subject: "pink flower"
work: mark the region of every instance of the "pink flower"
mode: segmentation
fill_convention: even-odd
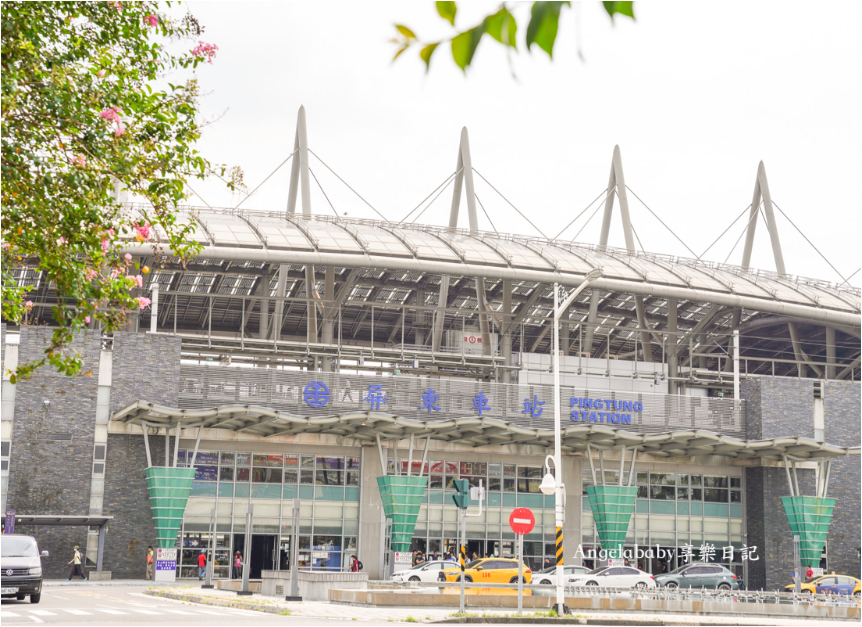
[[[144,22],[145,22],[150,25],[148,26],[154,27],[158,25],[158,20],[155,15],[151,15],[144,17]]]
[[[125,128],[121,126],[115,132],[115,137],[119,137],[120,136],[124,133],[126,129]]]
[[[114,268],[111,273],[112,278],[116,278],[120,273],[120,272],[118,269]]]
[[[109,108],[101,112],[100,116],[108,120],[116,122],[118,124],[120,124],[120,118],[119,116],[120,110],[115,104]]]
[[[109,243],[107,239],[103,238],[101,241],[101,246],[104,252],[108,252],[107,251],[109,247]]]
[[[2,248],[5,249],[10,247],[10,244],[8,242],[4,242],[2,245]]]
[[[84,321],[86,324],[90,323],[90,318],[89,316],[85,316]]]
[[[137,275],[133,277],[131,277],[134,281],[137,287],[142,287],[143,279],[142,275]]]
[[[149,298],[143,297],[137,297],[136,299],[138,302],[139,309],[144,309],[151,304],[151,300]]]
[[[108,3],[116,9],[116,10],[121,11],[122,9],[122,3],[118,1],[114,0],[116,1],[109,1]]]
[[[25,302],[25,308],[29,311],[31,310],[34,304],[32,301],[29,300]]]
[[[89,269],[85,271],[85,276],[87,280],[91,280],[95,278],[98,274],[96,270],[92,269]]]
[[[58,239],[58,243],[60,244],[64,244],[68,241],[63,237],[59,237]]]
[[[97,74],[100,78],[105,76],[105,71],[103,70],[99,70]]]
[[[72,159],[71,158],[71,163],[72,163],[79,166],[84,167],[86,166],[86,159],[83,155],[79,155]]]
[[[218,49],[218,45],[205,43],[199,40],[198,45],[190,52],[195,56],[207,62],[212,63]]]
[[[150,233],[150,229],[152,225],[148,221],[144,224],[133,224],[132,226],[144,240],[149,239]]]
[[[128,253],[127,252],[124,256],[124,257],[126,260],[130,260],[132,259],[132,255]]]

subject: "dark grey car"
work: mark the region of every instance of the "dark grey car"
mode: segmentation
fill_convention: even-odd
[[[668,589],[683,588],[705,588],[725,590],[735,590],[739,588],[737,576],[728,569],[720,564],[710,563],[694,563],[680,567],[669,573],[659,574],[654,577],[657,585]]]

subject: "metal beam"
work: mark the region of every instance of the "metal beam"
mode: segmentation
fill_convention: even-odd
[[[298,158],[294,159],[291,165],[291,170],[287,206],[287,213],[291,215],[295,214],[297,192],[297,188],[301,183],[302,201],[302,216],[311,216],[310,186],[306,113],[303,105],[298,110],[294,149],[294,153],[298,152]]]

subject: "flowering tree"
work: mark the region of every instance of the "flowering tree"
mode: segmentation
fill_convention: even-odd
[[[13,324],[27,324],[34,304],[14,269],[31,268],[56,289],[57,301],[49,304],[57,325],[43,358],[20,364],[12,376],[13,383],[47,362],[68,375],[81,373],[82,359],[69,347],[75,333],[97,320],[106,331],[116,330],[129,310],[146,308],[150,301],[138,292],[149,269],[120,253],[122,237],[150,241],[157,227],[173,252],[184,259],[197,253],[199,245],[189,240],[189,226],[177,224],[174,211],[185,195],[187,178],[205,176],[210,164],[192,148],[199,136],[197,88],[190,71],[201,63],[212,63],[218,47],[198,40],[202,30],[193,16],[173,20],[154,2],[3,2],[2,13],[2,319]],[[146,202],[143,215],[123,207],[115,198],[117,190],[126,190]]]
[[[439,1],[435,4],[439,16],[450,24],[455,30],[449,38],[436,41],[425,41],[419,38],[410,27],[396,23],[396,34],[392,42],[398,46],[393,61],[409,48],[414,47],[419,48],[419,55],[429,71],[432,57],[441,44],[449,43],[453,60],[465,74],[485,34],[506,48],[507,52],[518,51],[517,40],[518,22],[513,6],[530,7],[530,14],[523,43],[528,51],[535,44],[552,58],[558,31],[560,14],[563,9],[571,7],[571,1],[537,1],[530,3],[502,3],[496,11],[485,16],[477,23],[465,29],[459,29],[455,24],[458,9],[456,1]],[[602,6],[612,20],[617,15],[635,19],[633,1],[602,1]]]

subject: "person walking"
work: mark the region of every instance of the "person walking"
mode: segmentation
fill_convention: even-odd
[[[153,579],[154,560],[153,547],[148,545],[146,555],[146,580],[149,580]]]
[[[241,552],[237,551],[234,558],[233,573],[234,579],[242,579],[242,569],[243,565]]]
[[[198,559],[198,572],[199,580],[204,580],[206,573],[206,554],[204,550],[201,550]]]
[[[349,571],[354,573],[358,573],[360,570],[359,566],[359,562],[355,554],[351,557],[351,561],[349,567]]]
[[[791,574],[791,579],[794,584],[796,583],[797,577],[797,570],[798,569],[794,568]]]
[[[807,568],[806,573],[805,575],[806,579],[811,579],[814,575],[813,569],[812,568],[810,564],[809,564]]]
[[[82,555],[79,550],[79,546],[75,544],[74,549],[73,558],[67,563],[73,566],[72,567],[67,581],[71,581],[76,575],[80,575],[83,581],[87,581],[82,568]]]

